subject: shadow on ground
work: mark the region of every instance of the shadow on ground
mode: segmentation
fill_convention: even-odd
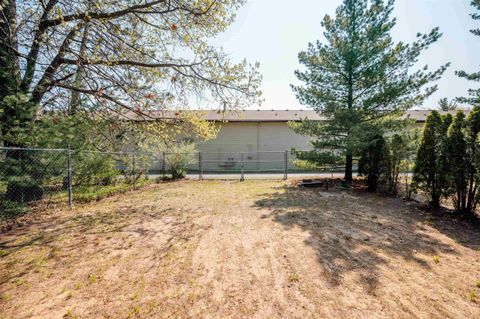
[[[441,233],[464,246],[475,249],[480,248],[480,229],[466,223],[443,216],[438,216],[419,209],[412,203],[408,203],[400,199],[388,198],[353,190],[324,192],[312,189],[304,189],[294,186],[283,186],[276,189],[274,193],[264,194],[253,205],[263,211],[262,218],[271,218],[288,229],[298,227],[308,232],[309,236],[305,243],[317,251],[318,260],[330,284],[334,286],[340,285],[344,276],[351,272],[358,274],[360,282],[367,292],[374,294],[379,284],[380,268],[402,258],[405,262],[414,264],[428,270],[435,255],[457,254],[454,248],[443,238]],[[432,228],[437,229],[440,233],[432,235]]]
[[[0,284],[5,284],[13,280],[18,280],[27,274],[33,272],[46,265],[54,270],[80,259],[97,258],[108,255],[111,251],[127,250],[131,248],[132,243],[140,243],[143,247],[158,237],[164,236],[168,238],[164,250],[168,250],[171,245],[169,242],[176,236],[184,235],[185,222],[179,217],[179,213],[174,211],[170,208],[159,208],[155,205],[145,205],[133,204],[121,206],[111,211],[93,211],[80,214],[70,214],[66,216],[54,216],[27,224],[5,233],[0,238],[0,258],[6,258],[17,253],[22,253],[21,268],[18,264],[19,260],[15,257],[9,262],[4,264],[4,270],[0,275]],[[161,254],[151,258],[160,258]]]

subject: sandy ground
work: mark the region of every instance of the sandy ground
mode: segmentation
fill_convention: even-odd
[[[452,318],[480,318],[480,227],[450,217],[429,213],[399,199],[384,198],[355,191],[328,191],[299,189],[287,181],[185,181],[152,186],[144,190],[115,197],[69,211],[52,211],[0,235],[0,318]]]

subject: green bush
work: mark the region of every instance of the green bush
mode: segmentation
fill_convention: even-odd
[[[475,216],[480,196],[479,192],[480,184],[480,107],[475,107],[466,118],[462,111],[458,111],[453,121],[451,116],[442,118],[435,110],[428,117],[424,129],[422,142],[417,155],[413,181],[415,187],[430,195],[432,207],[439,207],[441,198],[451,198],[456,211],[471,217]]]
[[[295,158],[292,162],[296,167],[305,170],[317,171],[320,170],[330,170],[336,167],[345,165],[345,160],[343,154],[337,150],[329,150],[325,149],[319,150],[318,149],[310,151],[299,151],[295,149],[291,149],[291,153]]]
[[[5,152],[5,156],[0,162],[0,181],[6,186],[5,197],[7,200],[19,203],[26,203],[36,201],[42,198],[44,194],[44,190],[59,179],[65,173],[66,167],[66,152],[60,152],[28,151],[22,150],[10,150]]]
[[[105,186],[96,186],[88,185],[78,186],[73,189],[73,196],[74,202],[85,203],[93,201],[97,201],[117,194],[121,194],[132,190],[132,184],[124,180],[125,181],[118,181],[114,184]],[[136,181],[135,185],[136,189],[153,183],[153,181],[143,178]]]
[[[467,216],[474,217],[476,212],[477,205],[480,198],[478,190],[480,182],[480,177],[479,173],[480,169],[480,146],[479,142],[480,126],[480,107],[477,107],[472,110],[467,118],[462,111],[458,112],[449,128],[445,146],[447,168],[446,177],[447,175],[446,195],[451,198],[456,211]]]
[[[421,190],[430,197],[430,203],[432,207],[437,208],[440,206],[440,200],[445,196],[445,192],[447,181],[447,161],[445,151],[445,142],[447,134],[447,129],[451,122],[451,117],[443,117],[436,111],[432,111],[426,120],[420,145],[417,154],[414,170],[413,181],[412,185],[415,190]]]
[[[116,167],[116,162],[110,154],[101,153],[95,152],[82,151],[74,153],[72,157],[73,167],[73,185],[99,185],[106,186],[115,184],[117,178],[121,173]]]
[[[384,184],[390,173],[390,159],[388,145],[385,138],[382,135],[378,134],[371,140],[367,147],[363,150],[359,161],[358,172],[360,176],[366,176],[367,180],[368,190],[372,192],[376,192],[380,184]]]
[[[194,164],[197,152],[193,143],[183,142],[173,146],[169,149],[166,155],[166,161],[168,165],[170,173],[173,179],[184,178],[188,171],[188,166]]]
[[[413,164],[413,158],[416,151],[417,132],[404,132],[400,134],[395,134],[387,139],[390,160],[389,161],[390,168],[388,170],[390,174],[387,178],[384,192],[396,196],[398,193],[398,187],[400,180],[400,173],[404,173],[406,177]],[[411,193],[407,184],[405,189],[407,198],[410,198],[410,193]]]
[[[14,218],[19,216],[22,215],[27,212],[27,210],[26,206],[20,203],[12,201],[7,200],[3,198],[0,198],[0,220],[2,220]]]
[[[359,175],[367,177],[367,183],[370,191],[378,191],[385,194],[392,195],[397,195],[397,189],[399,182],[399,178],[401,171],[406,172],[411,164],[412,159],[415,148],[416,134],[405,132],[401,134],[395,134],[390,137],[385,137],[380,133],[374,136],[374,137],[361,152],[361,157],[359,161]]]

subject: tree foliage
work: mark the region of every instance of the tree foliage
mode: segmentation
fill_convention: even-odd
[[[414,173],[413,183],[416,188],[430,195],[434,207],[439,208],[442,197],[451,199],[454,207],[457,212],[470,217],[475,216],[479,200],[480,174],[480,107],[476,106],[466,117],[463,111],[458,111],[454,118],[448,114],[442,117],[437,111],[433,111],[427,118],[420,147],[418,151]]]
[[[476,107],[467,118],[462,111],[457,113],[448,131],[448,137],[445,145],[447,157],[447,170],[445,173],[447,177],[447,184],[446,195],[451,197],[456,211],[468,216],[474,216],[475,214],[479,198],[478,190],[480,178],[479,173],[479,143],[478,136],[480,132],[480,108]]]
[[[405,110],[420,104],[438,88],[430,83],[439,79],[448,66],[447,64],[434,71],[430,72],[427,67],[416,70],[412,70],[421,53],[438,40],[441,36],[438,28],[433,29],[429,34],[417,34],[417,40],[410,44],[400,42],[395,44],[390,34],[397,21],[391,15],[395,1],[344,0],[337,10],[335,17],[325,16],[322,23],[324,30],[325,42],[318,41],[314,44],[310,43],[307,50],[299,53],[299,62],[305,66],[305,70],[299,70],[294,73],[305,84],[292,87],[301,103],[314,109],[325,118],[325,122],[313,122],[307,120],[300,124],[292,124],[293,128],[300,133],[313,136],[317,139],[313,144],[317,154],[333,149],[341,151],[345,155],[346,179],[352,179],[352,157],[362,149],[357,143],[360,139],[358,133],[367,129],[380,127],[383,131],[392,130],[391,126]],[[383,120],[390,117],[390,121]]]
[[[391,166],[390,163],[391,159],[387,141],[382,135],[378,134],[370,141],[368,146],[363,149],[359,162],[358,170],[359,174],[367,177],[368,190],[372,192],[377,191],[378,187],[382,182],[381,180],[390,176],[390,171]]]
[[[411,132],[404,132],[395,134],[388,139],[389,146],[388,149],[390,153],[390,166],[389,170],[390,174],[387,180],[386,191],[393,195],[397,195],[400,176],[401,173],[408,174],[412,165],[414,156],[416,151],[418,136],[416,131]],[[409,198],[409,192],[406,188],[406,197]],[[405,186],[408,188],[408,185]]]
[[[398,133],[388,137],[379,134],[375,135],[361,152],[361,156],[359,162],[359,172],[360,176],[367,176],[367,181],[368,189],[373,192],[377,191],[384,194],[393,195],[397,195],[400,175],[401,172],[408,172],[415,148],[415,144],[417,137],[415,132],[406,132]]]
[[[440,205],[440,201],[445,194],[446,184],[447,183],[445,174],[447,166],[446,161],[445,146],[445,140],[448,127],[451,121],[451,116],[443,117],[436,111],[432,111],[427,117],[417,155],[414,169],[413,184],[414,189],[423,191],[429,196],[431,205],[437,209]]]
[[[456,110],[458,106],[454,99],[451,101],[447,98],[442,98],[438,101],[438,105],[441,111],[446,111],[444,112],[452,111]]]
[[[116,0],[84,0],[78,1],[56,0],[39,1],[27,0],[4,0],[1,5],[0,38],[0,118],[2,137],[7,144],[14,144],[20,141],[9,142],[13,131],[25,127],[39,115],[49,111],[67,114],[77,113],[86,118],[110,120],[116,117],[118,126],[126,116],[136,115],[148,119],[150,110],[183,107],[197,101],[230,107],[241,107],[257,101],[259,94],[258,88],[260,77],[256,65],[250,65],[245,61],[233,64],[222,50],[209,45],[209,39],[223,31],[232,23],[237,9],[243,4],[244,0],[217,1],[213,0],[186,1],[180,0],[152,0],[138,1]],[[181,112],[178,116],[182,123],[201,124],[197,121],[189,122]]]
[[[469,89],[468,94],[469,92],[469,97],[462,97],[458,98],[459,101],[465,103],[475,106],[480,106],[480,88],[475,89]],[[480,72],[469,73],[465,71],[457,71],[456,74],[460,77],[469,80],[469,81],[480,82]],[[471,14],[472,19],[479,21],[480,19],[480,0],[472,0],[471,5],[478,11]],[[480,28],[477,28],[470,30],[471,33],[477,36],[480,36]]]
[[[465,121],[465,116],[463,112],[458,112],[454,118],[452,123],[449,128],[447,138],[445,142],[445,149],[447,164],[447,171],[441,172],[447,176],[447,184],[446,195],[452,195],[455,208],[460,211],[464,210],[466,205],[467,179],[468,172],[467,153],[465,135],[466,124]]]
[[[234,19],[236,11],[245,0],[198,0],[194,1],[172,0],[81,0],[77,1],[61,0],[5,0],[0,2],[0,145],[15,146],[65,147],[69,144],[78,151],[117,151],[155,138],[165,144],[172,143],[177,135],[187,132],[206,140],[215,135],[215,128],[193,112],[177,112],[173,118],[158,120],[163,116],[159,111],[182,108],[193,103],[197,106],[220,106],[224,108],[239,108],[258,101],[260,77],[257,64],[252,65],[244,61],[233,63],[223,51],[210,45],[209,39],[226,30]],[[33,178],[28,174],[15,184],[10,178],[8,188],[23,194],[31,188],[40,189],[43,178]],[[14,171],[22,165],[20,161],[32,163],[32,168],[40,160],[34,156],[8,152],[10,167]],[[85,158],[86,167],[94,168],[111,167],[112,159],[106,161],[90,156]]]

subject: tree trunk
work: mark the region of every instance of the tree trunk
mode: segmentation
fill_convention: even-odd
[[[77,68],[75,76],[75,88],[81,88],[84,74],[84,69],[83,60],[85,57],[87,46],[87,42],[89,34],[90,24],[86,23],[84,27],[83,34],[80,46],[79,57],[79,63],[77,64]],[[71,104],[69,110],[69,115],[75,115],[80,107],[80,102],[81,102],[80,98],[81,96],[79,91],[73,90],[71,94]]]
[[[1,17],[0,22],[0,66],[1,70],[0,75],[0,102],[3,102],[4,97],[16,93],[18,89],[20,81],[20,73],[18,60],[16,52],[18,49],[18,43],[15,29],[16,21],[16,1],[12,0],[6,0],[0,8],[0,13]]]
[[[440,208],[440,196],[441,195],[437,194],[437,189],[435,185],[432,185],[431,197],[431,201],[430,206],[431,204],[432,208],[436,209]],[[432,179],[435,180],[437,179]]]
[[[0,145],[7,147],[20,147],[24,146],[21,141],[13,140],[9,139],[11,130],[15,128],[22,128],[34,118],[35,114],[29,107],[19,106],[18,103],[22,103],[21,95],[28,92],[22,92],[20,85],[20,68],[17,55],[18,47],[17,36],[15,28],[16,24],[16,0],[8,0],[3,2],[0,8],[0,58],[0,139],[1,137]],[[43,195],[43,190],[40,179],[41,171],[38,167],[38,161],[35,155],[31,152],[19,150],[7,150],[3,164],[3,172],[7,181],[7,187],[5,195],[5,199],[13,202],[22,203],[30,202],[40,199]],[[11,98],[9,103],[5,100],[6,96]]]
[[[352,15],[351,19],[352,23],[349,36],[350,36],[350,49],[348,63],[347,67],[348,79],[348,89],[347,106],[349,111],[352,111],[354,106],[353,90],[354,84],[353,76],[354,72],[354,67],[353,67],[355,59],[354,54],[356,35],[356,7],[353,1],[348,3]],[[352,167],[353,165],[353,155],[351,150],[347,150],[345,169],[345,174],[344,179],[350,183],[353,179]],[[352,126],[350,122],[346,139],[350,138],[350,129]]]
[[[353,156],[352,154],[348,154],[346,155],[345,174],[344,179],[351,182],[353,179]]]
[[[0,8],[0,83],[0,124],[2,144],[5,146],[12,146],[4,140],[8,135],[11,128],[17,125],[14,120],[17,118],[15,108],[11,105],[5,103],[4,99],[8,96],[17,94],[19,90],[20,78],[19,64],[16,52],[18,48],[17,38],[14,27],[16,24],[16,0],[6,0]]]

